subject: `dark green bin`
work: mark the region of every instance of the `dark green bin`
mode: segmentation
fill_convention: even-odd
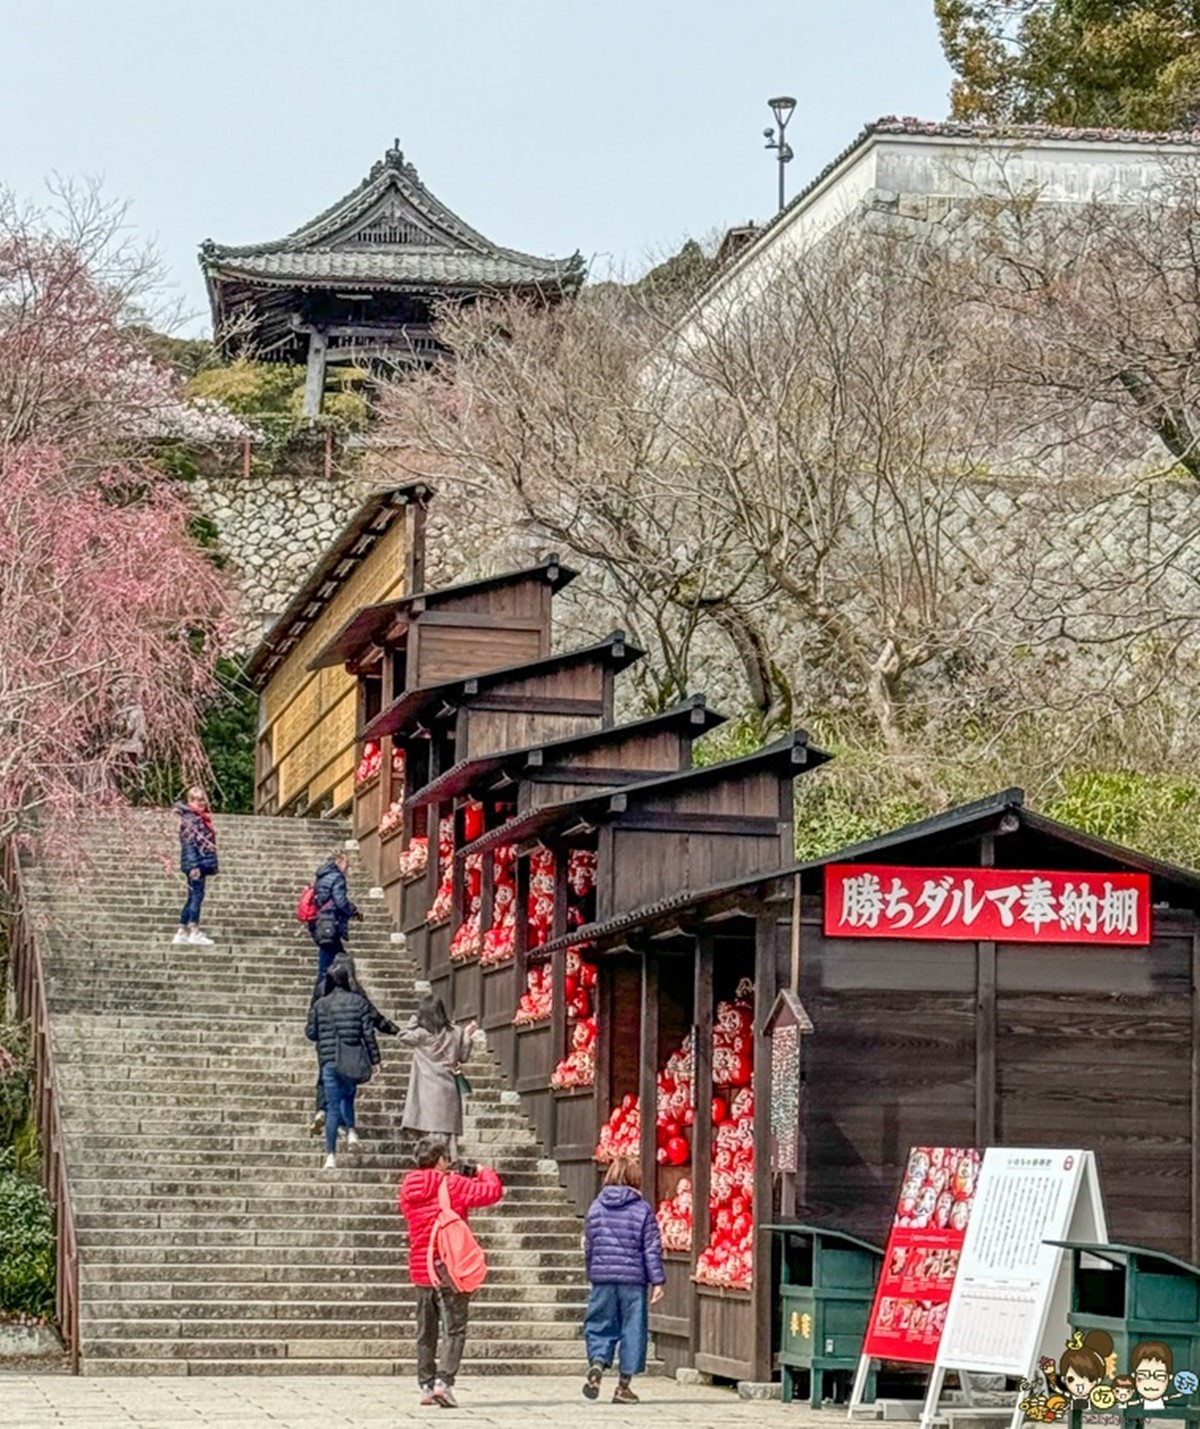
[[[777,1360],[782,1373],[783,1400],[794,1400],[797,1375],[807,1375],[809,1404],[818,1409],[824,1400],[825,1375],[835,1370],[853,1375],[857,1368],[884,1253],[880,1247],[838,1231],[801,1223],[785,1223],[766,1227],[781,1237],[780,1313]],[[868,1398],[873,1397],[873,1384],[868,1386]]]
[[[1117,1375],[1129,1373],[1132,1351],[1145,1342],[1159,1342],[1171,1350],[1171,1375],[1189,1372],[1200,1376],[1200,1268],[1161,1251],[1133,1245],[1050,1242],[1070,1251],[1071,1296],[1068,1320],[1072,1330],[1105,1329],[1113,1338]],[[1200,1397],[1195,1393],[1181,1394],[1172,1381],[1166,1391],[1173,1397],[1164,1409],[1152,1412],[1135,1405],[1123,1410],[1126,1423],[1159,1418],[1200,1419]]]

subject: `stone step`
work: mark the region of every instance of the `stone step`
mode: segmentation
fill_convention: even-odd
[[[108,1313],[102,1309],[111,1302],[126,1307],[152,1302],[160,1306],[186,1304],[189,1313],[203,1314],[201,1305],[210,1302],[234,1304],[337,1301],[339,1315],[343,1305],[402,1301],[411,1305],[416,1293],[404,1274],[369,1280],[358,1277],[348,1282],[342,1275],[318,1277],[320,1267],[277,1267],[286,1271],[307,1270],[307,1278],[272,1276],[270,1268],[229,1266],[211,1279],[177,1280],[174,1270],[167,1276],[163,1267],[130,1267],[128,1277],[89,1275],[83,1279],[84,1299],[90,1313]],[[575,1306],[588,1290],[582,1279],[576,1284],[544,1286],[512,1283],[516,1270],[492,1266],[487,1283],[472,1297],[472,1308],[487,1306],[491,1318],[517,1318],[524,1303],[545,1307]],[[248,1274],[241,1280],[231,1279],[232,1272],[243,1268]],[[161,1272],[158,1280],[151,1277],[155,1270]]]
[[[211,1302],[188,1307],[175,1302],[143,1302],[129,1308],[143,1313],[115,1316],[86,1311],[86,1333],[101,1339],[224,1339],[233,1334],[248,1341],[274,1340],[280,1337],[310,1339],[324,1334],[331,1339],[412,1339],[415,1335],[415,1297],[408,1303],[380,1302],[364,1305],[339,1303],[337,1321],[313,1317],[313,1305],[288,1302],[262,1302],[231,1306]],[[538,1337],[546,1343],[580,1338],[581,1322],[564,1305],[521,1305],[519,1318],[495,1312],[503,1308],[472,1302],[471,1319],[477,1335],[498,1339],[528,1339],[531,1324],[536,1324]]]
[[[113,1358],[88,1360],[87,1373],[94,1376],[133,1375],[156,1376],[306,1375],[323,1376],[384,1376],[415,1379],[416,1363],[414,1358],[380,1359],[322,1356],[314,1346],[313,1356],[299,1354],[294,1345],[290,1356],[268,1359],[152,1358],[144,1355],[125,1361],[126,1347],[116,1346]],[[459,1380],[475,1377],[561,1377],[581,1375],[585,1367],[580,1353],[560,1358],[545,1356],[538,1359],[514,1359],[514,1349],[505,1346],[494,1358],[475,1358],[478,1350],[468,1333],[468,1353],[460,1364]],[[395,1350],[402,1353],[407,1347],[398,1343]]]
[[[382,1069],[359,1096],[362,1144],[325,1173],[322,1141],[309,1135],[317,1058],[303,1034],[316,962],[314,947],[291,915],[301,886],[348,831],[338,825],[218,817],[223,873],[208,885],[203,922],[215,946],[195,949],[171,943],[185,881],[160,865],[177,850],[175,816],[157,811],[94,827],[92,864],[76,876],[31,865],[27,887],[48,918],[44,960],[81,1267],[83,1360],[88,1373],[413,1373],[413,1290],[407,1278],[407,1232],[395,1209],[396,1182],[409,1167],[415,1138],[397,1128],[412,1060],[408,1051],[381,1035]],[[578,1336],[587,1289],[579,1249],[580,1223],[516,1098],[508,1099],[495,1058],[481,1052],[469,1065],[474,1091],[464,1120],[463,1155],[496,1164],[509,1189],[504,1202],[471,1217],[492,1261],[490,1279],[475,1298],[465,1372],[580,1372],[583,1358]],[[368,914],[350,940],[364,985],[385,1014],[402,1021],[416,1008],[419,972],[404,948],[391,942],[392,921],[361,875],[351,875],[351,894]]]
[[[368,1336],[365,1326],[356,1326],[360,1334],[333,1337],[330,1326],[317,1321],[309,1338],[278,1333],[271,1339],[252,1340],[237,1334],[202,1338],[190,1333],[187,1338],[147,1335],[142,1337],[88,1338],[89,1373],[93,1370],[93,1361],[131,1356],[140,1359],[247,1362],[254,1361],[306,1361],[335,1365],[343,1354],[347,1359],[395,1362],[398,1353],[411,1352],[412,1334]],[[473,1356],[483,1365],[510,1358],[533,1362],[562,1361],[568,1357],[571,1340],[543,1339],[540,1334],[534,1338],[468,1336]],[[581,1367],[582,1344],[572,1358],[577,1373]],[[415,1373],[415,1361],[402,1361],[411,1366],[407,1371],[382,1371]]]

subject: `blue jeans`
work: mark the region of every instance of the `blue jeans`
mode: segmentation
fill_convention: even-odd
[[[188,896],[180,917],[180,926],[199,925],[201,907],[205,894],[205,877],[202,873],[198,878],[188,878]]]
[[[589,1363],[599,1362],[606,1369],[611,1367],[616,1346],[620,1345],[618,1366],[621,1376],[631,1376],[645,1371],[648,1339],[648,1285],[603,1282],[592,1284],[584,1326],[584,1335]]]
[[[325,1097],[325,1136],[327,1153],[331,1154],[335,1151],[339,1127],[343,1126],[349,1130],[355,1128],[355,1099],[358,1084],[343,1077],[332,1063],[325,1063],[322,1069],[322,1074]]]
[[[344,946],[340,937],[333,942],[318,945],[318,989],[322,985],[326,974],[334,961],[344,950]]]

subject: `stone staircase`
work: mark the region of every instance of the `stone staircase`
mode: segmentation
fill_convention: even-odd
[[[222,874],[209,883],[203,918],[214,948],[171,947],[184,884],[148,852],[154,846],[176,863],[175,817],[156,812],[135,817],[131,827],[99,827],[89,841],[90,866],[75,877],[50,863],[29,868],[26,888],[40,920],[54,1050],[81,1267],[81,1353],[86,1373],[269,1374],[415,1374],[413,1296],[406,1269],[406,1238],[394,1197],[413,1144],[398,1129],[410,1059],[392,1038],[379,1038],[384,1067],[359,1094],[360,1148],[339,1154],[338,1170],[322,1171],[323,1143],[308,1135],[317,1062],[304,1031],[316,951],[292,916],[299,890],[323,857],[347,835],[343,824],[218,816]],[[462,1154],[494,1165],[509,1188],[502,1205],[471,1217],[493,1267],[487,1285],[475,1296],[463,1374],[573,1374],[583,1366],[580,1323],[586,1295],[579,1248],[580,1222],[491,1056],[474,1061]],[[399,1022],[417,1002],[416,968],[391,938],[384,904],[367,898],[364,878],[351,866],[351,891],[367,916],[350,934],[361,980],[381,1010]]]

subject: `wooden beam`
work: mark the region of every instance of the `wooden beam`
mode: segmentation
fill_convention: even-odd
[[[464,698],[469,699],[471,710],[501,713],[526,713],[571,715],[598,717],[604,712],[600,701],[575,698],[509,695],[486,695],[476,699],[468,688],[464,693]]]
[[[657,1143],[655,1133],[657,1094],[657,1074],[659,1055],[659,988],[657,959],[643,951],[641,958],[642,970],[640,1032],[640,1057],[639,1094],[642,1117],[641,1152],[642,1187],[650,1193],[646,1198],[653,1208],[658,1204],[656,1179],[657,1163]]]
[[[709,1196],[711,1183],[713,1071],[714,977],[714,941],[711,935],[703,934],[696,940],[695,951],[693,1005],[693,1046],[694,1066],[693,1083],[695,1103],[692,1150],[693,1216],[693,1267],[700,1252],[707,1245],[710,1232]],[[698,1297],[692,1293],[693,1325],[691,1337],[693,1352],[698,1342]]]
[[[1191,1019],[1191,1259],[1194,1264],[1200,1262],[1200,932],[1193,932],[1192,939],[1191,977],[1192,985]]]
[[[308,349],[306,379],[304,392],[303,415],[307,417],[318,417],[322,410],[326,370],[328,339],[324,333],[316,329],[310,329],[308,337]]]
[[[730,836],[745,836],[776,840],[778,828],[777,822],[771,818],[741,815],[694,813],[637,809],[629,812],[616,812],[611,821],[615,827],[635,831],[673,832]]]
[[[975,1054],[975,1144],[981,1150],[995,1143],[997,1131],[996,1078],[997,978],[996,942],[987,940],[976,943]],[[994,837],[990,832],[981,836],[980,851],[980,867],[994,867]]]
[[[754,1264],[753,1299],[754,1333],[750,1352],[752,1381],[768,1381],[772,1375],[771,1326],[775,1307],[771,1293],[772,1233],[764,1228],[774,1217],[772,1171],[770,1153],[770,1109],[771,1041],[762,1028],[778,993],[778,921],[776,913],[764,908],[757,914],[755,936],[754,1115],[754,1143],[756,1148],[754,1178]]]

